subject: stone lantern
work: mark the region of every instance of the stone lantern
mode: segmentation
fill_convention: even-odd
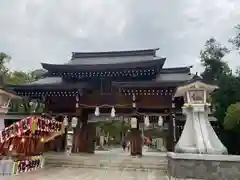
[[[209,94],[218,87],[212,85],[206,84],[200,81],[196,81],[194,82],[177,88],[175,96],[184,96],[185,103],[182,108],[183,112],[186,116],[186,122],[183,131],[179,140],[175,147],[175,152],[184,153],[209,154],[222,154],[227,153],[227,149],[225,147],[218,138],[208,119],[209,109],[210,104],[207,101]]]

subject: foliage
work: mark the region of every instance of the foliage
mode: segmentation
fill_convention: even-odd
[[[40,69],[28,72],[18,71],[9,71],[11,70],[7,68],[7,66],[11,58],[10,56],[4,53],[0,53],[0,75],[3,80],[4,78],[5,83],[8,84],[22,84],[32,82],[37,80],[42,77],[45,72],[44,70]],[[23,99],[19,100],[11,100],[10,108],[9,111],[12,112],[38,112],[42,110],[44,105],[38,102],[33,102],[29,103],[27,100]]]
[[[230,105],[240,101],[240,95],[239,91],[240,87],[240,80],[234,76],[232,75],[222,75],[218,81],[219,82],[217,82],[219,89],[212,94],[212,102],[215,108],[215,112],[214,114],[221,124],[222,123],[223,123],[226,111],[227,111],[227,109]]]
[[[0,53],[0,70],[1,76],[7,76],[9,71],[9,70],[6,66],[6,64],[10,61],[11,57],[5,53],[1,52]]]
[[[239,51],[240,49],[240,25],[239,23],[236,27],[235,25],[236,32],[236,36],[232,38],[229,39],[229,42],[233,44],[231,45],[233,45],[235,49]]]
[[[109,136],[116,137],[117,139],[121,139],[121,137],[120,137],[123,132],[124,135],[128,131],[130,127],[129,123],[125,122],[126,121],[113,120],[109,120],[107,121],[103,121],[97,122],[96,126],[100,127],[103,135],[105,135],[109,134]]]
[[[240,104],[237,102],[240,102],[240,95],[239,91],[240,87],[240,69],[238,68],[234,76],[227,64],[227,63],[223,61],[224,56],[230,51],[226,47],[222,45],[213,38],[210,38],[206,43],[203,49],[200,54],[201,61],[204,68],[202,75],[203,79],[208,82],[218,85],[219,89],[212,93],[211,100],[212,100],[212,104],[215,109],[214,116],[217,118],[220,125],[223,125],[224,129],[222,129],[220,134],[220,138],[225,145],[228,149],[229,153],[234,154],[240,154],[240,148],[236,148],[236,144],[237,144],[239,140],[240,130],[239,122],[238,118],[240,114]],[[240,47],[240,24],[237,28],[238,32],[239,32],[236,37],[230,40],[230,41],[238,51]]]
[[[205,68],[201,75],[202,76],[204,80],[208,81],[210,83],[216,83],[220,77],[221,75],[230,74],[231,72],[229,67],[228,66],[222,59],[229,51],[226,47],[222,45],[213,38],[209,38],[211,39],[207,40],[204,46],[203,50],[200,51],[200,56],[201,62],[204,68]]]
[[[238,132],[238,131],[240,128],[240,103],[234,103],[236,104],[232,104],[228,107],[225,118],[224,119],[224,125],[225,129],[229,130],[233,130]]]
[[[232,74],[230,69],[227,63],[223,61],[224,56],[230,51],[226,47],[222,45],[213,38],[210,38],[206,43],[203,49],[200,53],[201,62],[204,68],[202,75],[203,79],[209,83],[218,85],[219,89],[213,92],[211,97],[211,101],[213,106],[215,110],[214,115],[217,119],[220,125],[225,126],[225,129],[220,129],[220,138],[225,145],[228,149],[229,153],[234,154],[238,154],[240,151],[240,149],[236,148],[236,143],[238,143],[239,131],[240,126],[234,126],[238,123],[236,119],[234,119],[232,114],[230,119],[229,111],[227,112],[228,108],[233,104],[240,102],[240,94],[238,90],[240,89],[240,81],[239,77]],[[237,70],[236,75],[240,75]]]
[[[240,67],[237,67],[235,73],[238,78],[240,78]]]
[[[240,87],[240,83],[239,79],[232,75],[230,68],[229,68],[227,63],[222,60],[223,58],[229,51],[226,47],[220,44],[216,39],[212,38],[208,39],[206,42],[204,47],[202,51],[201,49],[200,55],[201,61],[204,68],[204,70],[202,74],[201,74],[203,79],[208,82],[214,84],[218,85],[219,89],[212,94],[211,99],[212,103],[215,108],[215,112],[214,114],[221,124],[222,123],[223,123],[225,115],[225,113],[230,105],[240,101],[240,93],[239,95],[238,90]]]

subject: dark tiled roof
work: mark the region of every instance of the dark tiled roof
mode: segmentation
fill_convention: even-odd
[[[194,74],[182,73],[173,73],[171,74],[159,74],[156,79],[157,82],[175,82],[173,81],[183,82],[191,80],[195,75]]]
[[[195,75],[190,73],[190,68],[191,70],[192,66],[188,66],[186,67],[181,67],[165,68],[161,69],[159,74],[157,75],[156,80],[158,82],[173,82],[177,81],[178,82],[183,82],[188,81],[194,77]]]
[[[192,67],[193,66],[188,66],[186,67],[179,67],[165,68],[161,69],[160,73],[163,74],[178,73],[178,74],[183,73],[190,73],[190,71]]]
[[[130,82],[113,82],[113,86],[121,88],[142,88],[149,87],[147,88],[162,87],[175,87],[180,85],[184,83],[182,82],[176,82],[178,81],[172,82],[164,82],[148,81],[142,81],[140,82],[132,81]]]
[[[73,52],[72,55],[72,60],[80,58],[92,58],[97,57],[95,58],[108,57],[115,57],[132,56],[143,56],[141,55],[147,56],[151,56],[155,57],[156,55],[156,51],[160,49],[158,48],[154,48],[156,49],[151,49],[135,50],[121,51],[117,51],[99,52]]]
[[[150,81],[132,82],[114,82],[113,84],[117,87],[123,87],[127,88],[136,87],[174,87],[185,84],[186,83],[192,82],[196,80],[199,80],[200,77],[195,75],[196,74],[190,74],[190,67],[181,67],[179,68],[174,68],[162,69],[155,80]],[[164,72],[163,74],[161,73]]]
[[[135,69],[139,68],[143,69],[150,68],[154,68],[159,71],[165,63],[165,58],[161,58],[156,56],[156,51],[159,49],[146,49],[144,50],[121,51],[99,52],[73,52],[71,60],[67,63],[63,64],[52,64],[42,63],[42,67],[47,70],[56,72],[61,71],[69,72],[74,71],[93,71],[118,70]]]
[[[150,56],[119,56],[117,57],[103,57],[85,58],[77,58],[66,63],[66,65],[99,65],[116,64],[133,63],[139,63],[147,61],[151,61],[157,59],[156,57]]]
[[[81,82],[76,82],[76,83],[63,80],[61,77],[47,77],[40,79],[34,82],[24,84],[20,85],[9,85],[7,86],[11,89],[47,89],[76,89],[89,88],[89,86],[87,83]]]
[[[42,67],[47,70],[52,71],[63,71],[67,72],[78,71],[97,71],[116,70],[136,69],[155,68],[159,70],[161,69],[165,62],[166,58],[153,58],[155,59],[148,60],[136,61],[132,61],[124,62],[114,63],[114,61],[110,61],[113,63],[105,64],[52,64],[42,63]]]

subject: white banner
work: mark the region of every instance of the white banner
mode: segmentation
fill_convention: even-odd
[[[4,119],[1,118],[0,121],[0,131],[4,129],[5,127],[4,123]]]

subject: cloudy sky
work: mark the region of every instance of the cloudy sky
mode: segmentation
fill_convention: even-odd
[[[240,0],[0,0],[0,52],[5,52],[12,56],[10,66],[15,69],[22,70],[30,70],[34,68],[40,68],[40,62],[59,63],[63,63],[68,61],[73,51],[101,51],[131,49],[152,48],[160,47],[158,55],[163,56],[168,58],[165,67],[195,65],[195,70],[199,71],[199,52],[208,38],[214,36],[222,43],[226,43],[229,37],[234,35],[234,26],[240,22]],[[234,52],[226,58],[232,68],[240,65],[239,56]]]

